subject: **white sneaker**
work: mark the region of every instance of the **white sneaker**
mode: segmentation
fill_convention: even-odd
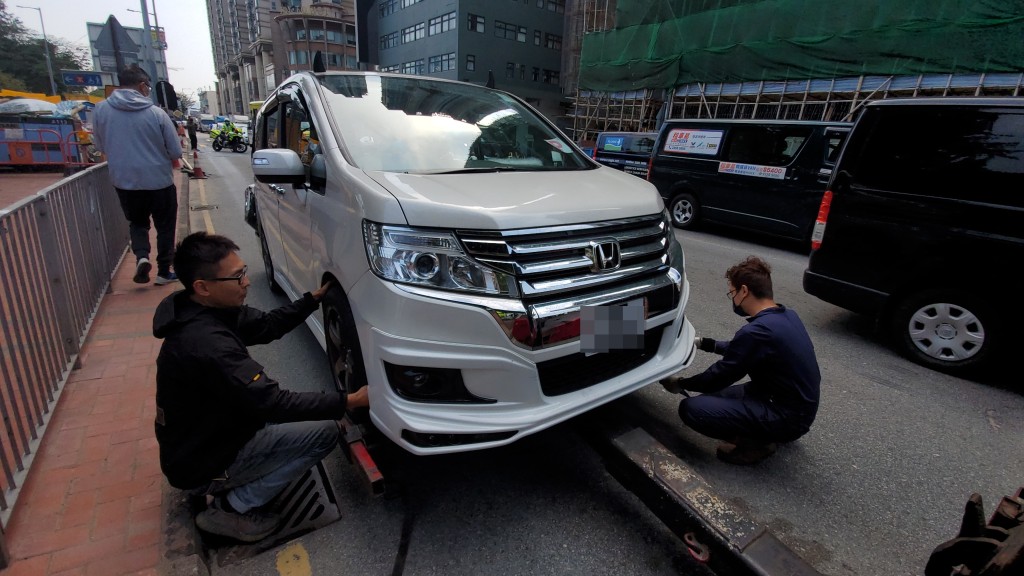
[[[136,272],[133,278],[134,283],[144,284],[150,281],[149,273],[152,267],[152,265],[148,259],[149,258],[140,258],[137,263]]]
[[[176,282],[179,280],[175,272],[169,272],[165,275],[158,274],[154,280],[154,284],[160,286]]]

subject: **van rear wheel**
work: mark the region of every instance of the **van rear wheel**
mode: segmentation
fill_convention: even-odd
[[[684,192],[679,194],[674,197],[670,205],[670,213],[672,222],[675,227],[681,229],[691,229],[695,227],[699,217],[700,209],[699,203],[691,193]]]
[[[958,291],[931,291],[911,296],[905,299],[895,308],[890,327],[891,335],[902,353],[918,363],[940,371],[960,376],[975,375],[987,367],[999,342],[999,327],[996,319],[984,305],[966,294]]]

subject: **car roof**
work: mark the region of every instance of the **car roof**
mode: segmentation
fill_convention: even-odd
[[[896,98],[872,101],[867,106],[954,106],[991,106],[1024,107],[1024,98],[1010,97],[926,97],[924,98]]]
[[[792,125],[815,126],[851,126],[853,122],[837,121],[788,120],[765,119],[767,120],[749,119],[666,119],[665,124],[694,124],[698,123],[719,124],[736,124],[767,125]]]

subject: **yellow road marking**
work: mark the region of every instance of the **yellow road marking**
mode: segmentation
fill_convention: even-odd
[[[206,230],[209,234],[215,234],[215,232],[209,210],[203,210],[202,213],[204,223]],[[206,197],[205,184],[205,180],[200,179],[198,180],[199,186],[200,200],[202,205],[207,206],[208,202]]]
[[[280,576],[310,576],[312,573],[308,553],[300,542],[294,542],[278,552],[276,559],[276,568]]]

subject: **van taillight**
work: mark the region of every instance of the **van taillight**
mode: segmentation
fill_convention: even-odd
[[[832,198],[832,192],[828,189],[824,194],[821,202],[811,237],[811,247],[813,251],[820,248],[826,225]]]

